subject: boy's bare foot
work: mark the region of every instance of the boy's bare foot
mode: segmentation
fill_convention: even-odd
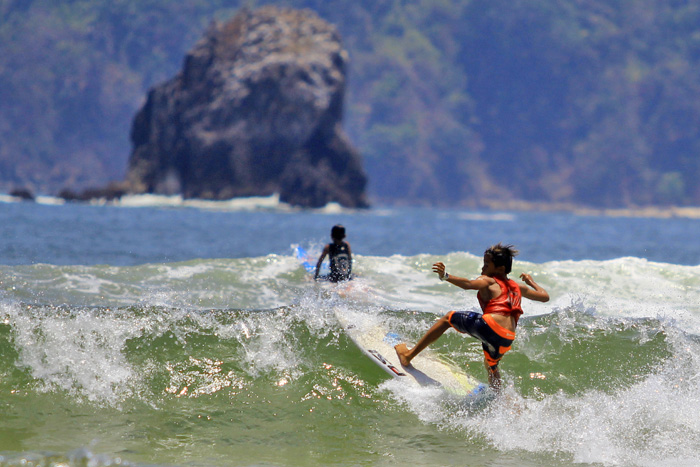
[[[394,347],[399,358],[400,362],[402,366],[409,366],[411,360],[408,356],[409,351],[405,343],[401,343],[394,346]]]

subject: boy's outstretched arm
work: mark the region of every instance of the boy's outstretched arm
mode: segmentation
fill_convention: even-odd
[[[529,274],[522,273],[520,277],[528,286],[520,285],[522,296],[535,301],[545,302],[549,301],[549,296],[546,290],[537,284],[532,278]]]
[[[444,263],[438,262],[433,265],[432,270],[439,276],[441,280],[446,280],[447,282],[466,290],[480,290],[494,283],[494,280],[485,276],[481,276],[476,279],[472,280],[450,274],[448,279],[443,279],[446,273],[446,269]]]

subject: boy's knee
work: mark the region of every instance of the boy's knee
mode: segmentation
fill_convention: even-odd
[[[438,321],[442,326],[447,327],[452,327],[452,325],[450,321],[453,312],[451,311],[440,318]]]

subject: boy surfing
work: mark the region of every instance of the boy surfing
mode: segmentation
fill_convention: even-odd
[[[513,258],[519,252],[512,246],[499,243],[485,250],[481,274],[478,278],[471,280],[446,273],[443,262],[436,262],[431,269],[443,280],[466,290],[478,290],[477,298],[483,313],[460,311],[451,311],[438,320],[411,350],[403,343],[396,345],[395,349],[402,365],[407,367],[413,358],[435,341],[446,331],[452,327],[461,333],[465,333],[480,340],[484,351],[484,363],[487,370],[490,387],[497,392],[501,386],[501,379],[498,367],[499,361],[511,347],[519,318],[522,314],[521,297],[540,302],[548,302],[549,294],[527,274],[521,274],[520,278],[526,283],[520,285],[506,276],[511,272]]]
[[[352,254],[350,244],[344,240],[346,236],[345,226],[340,225],[334,225],[331,230],[331,236],[332,242],[326,245],[319,258],[316,265],[314,277],[316,281],[319,277],[322,263],[326,256],[329,256],[330,262],[330,273],[326,279],[332,282],[338,282],[352,280]]]

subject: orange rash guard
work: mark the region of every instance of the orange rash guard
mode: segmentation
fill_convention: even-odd
[[[502,291],[500,296],[490,300],[486,301],[482,297],[481,292],[478,292],[477,297],[484,315],[492,313],[508,316],[514,316],[516,327],[520,316],[524,313],[521,307],[521,302],[522,296],[519,285],[514,281],[510,279],[503,280],[494,276],[493,278],[499,285]]]

